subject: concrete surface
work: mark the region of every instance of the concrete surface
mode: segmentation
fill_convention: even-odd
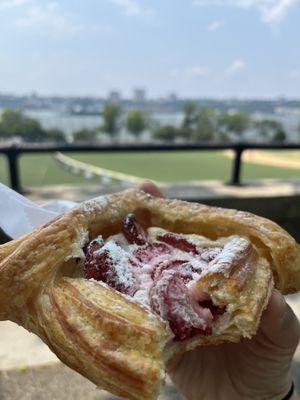
[[[83,377],[62,364],[50,365],[20,370],[13,370],[4,372],[0,372],[0,400],[93,400],[118,400],[119,398],[99,389],[93,384]],[[158,400],[181,400],[182,398],[170,384],[167,384]]]

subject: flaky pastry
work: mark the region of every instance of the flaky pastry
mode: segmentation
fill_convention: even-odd
[[[300,290],[300,247],[289,234],[273,222],[249,213],[174,200],[155,198],[141,191],[131,189],[120,193],[100,197],[86,202],[19,239],[0,246],[0,318],[12,320],[38,335],[63,362],[101,387],[119,396],[131,399],[156,399],[163,381],[165,365],[181,353],[200,345],[217,344],[227,341],[236,342],[243,337],[252,337],[256,332],[262,312],[267,304],[273,285],[284,294]]]

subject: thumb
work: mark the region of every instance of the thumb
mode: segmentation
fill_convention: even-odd
[[[153,196],[160,197],[164,197],[162,193],[156,184],[148,180],[146,180],[141,184],[139,188],[147,193],[151,194]]]
[[[269,303],[266,309],[263,313],[261,321],[260,329],[267,338],[276,346],[283,348],[296,348],[299,342],[300,334],[300,325],[296,316],[279,291],[273,290]]]

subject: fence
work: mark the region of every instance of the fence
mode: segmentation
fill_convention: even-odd
[[[234,152],[230,179],[227,183],[231,185],[241,185],[241,179],[242,157],[244,151],[249,150],[293,150],[300,149],[300,143],[276,144],[237,143],[233,144],[216,143],[212,144],[208,143],[201,143],[197,144],[165,144],[113,145],[95,145],[91,144],[87,145],[83,144],[73,145],[38,144],[6,145],[0,146],[0,153],[4,154],[7,158],[8,162],[10,182],[10,186],[18,192],[22,192],[22,187],[19,166],[19,158],[22,154],[45,153],[53,153],[58,151],[63,153],[96,152],[159,152],[186,151],[208,151],[231,150]]]

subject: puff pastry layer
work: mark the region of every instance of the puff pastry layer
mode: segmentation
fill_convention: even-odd
[[[134,189],[88,201],[19,239],[0,246],[0,318],[14,321],[40,336],[58,356],[65,363],[101,387],[119,396],[131,399],[156,399],[163,379],[165,364],[177,355],[196,346],[239,340],[242,336],[251,337],[256,331],[262,311],[267,303],[273,284],[283,293],[292,293],[300,290],[300,253],[299,246],[290,235],[273,222],[248,213],[173,200],[155,198],[143,192]],[[211,335],[197,335],[182,341],[174,341],[172,333],[163,319],[147,308],[104,284],[83,278],[82,271],[85,256],[83,247],[100,234],[105,238],[119,233],[122,229],[122,222],[127,213],[133,213],[144,228],[157,227],[180,234],[199,235],[215,245],[224,246],[226,239],[234,235],[250,242],[252,246],[230,261],[230,274],[220,274],[217,266],[199,280],[194,288],[209,293],[214,303],[219,305],[226,304],[227,317],[215,328]],[[225,262],[216,258],[215,263]]]

